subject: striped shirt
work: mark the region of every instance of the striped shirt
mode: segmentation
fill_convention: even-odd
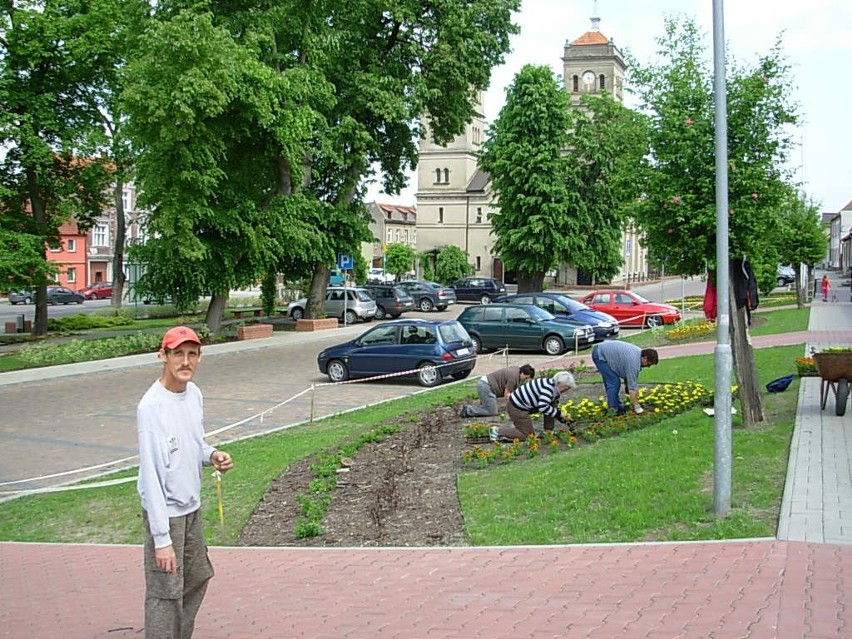
[[[536,378],[516,388],[510,395],[510,401],[517,408],[532,413],[538,412],[546,416],[555,417],[560,413],[555,405],[561,394],[551,378]]]

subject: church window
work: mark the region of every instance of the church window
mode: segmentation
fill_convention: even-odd
[[[436,176],[435,183],[437,184],[441,183],[441,171],[440,167],[435,169]]]
[[[477,207],[476,212],[476,223],[482,223],[482,209],[481,207]]]
[[[579,91],[579,76],[575,74],[572,78],[572,91],[576,93],[577,92]]]
[[[449,169],[446,168],[443,170],[444,174],[444,182],[445,184],[449,184]]]
[[[438,211],[438,223],[443,223],[444,221],[444,208],[439,206]]]
[[[605,85],[605,75],[600,73],[599,78],[599,86],[602,91],[606,88]]]

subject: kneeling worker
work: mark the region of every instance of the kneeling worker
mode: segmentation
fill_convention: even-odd
[[[535,370],[529,363],[521,366],[510,366],[482,376],[477,384],[477,391],[481,402],[481,406],[466,404],[461,408],[460,417],[496,416],[499,412],[497,399],[507,397],[519,386],[526,381],[535,377]]]
[[[546,431],[553,431],[555,419],[564,424],[570,424],[561,414],[558,404],[561,394],[576,388],[576,382],[570,372],[562,371],[550,378],[538,378],[519,386],[510,394],[507,406],[507,412],[513,423],[512,427],[492,427],[489,432],[492,441],[523,439],[534,433],[531,414],[540,412],[543,416],[543,426]]]
[[[626,410],[620,396],[621,379],[625,381],[633,409],[638,415],[645,411],[639,404],[637,393],[638,385],[638,376],[642,368],[658,364],[658,352],[653,349],[641,349],[637,346],[627,342],[615,340],[609,340],[595,346],[592,352],[592,359],[602,376],[606,394],[608,407],[622,414]]]

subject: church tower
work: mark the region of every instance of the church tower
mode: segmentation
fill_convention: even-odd
[[[612,40],[607,38],[600,30],[600,19],[595,8],[595,14],[591,19],[591,29],[573,41],[566,41],[563,59],[563,75],[565,91],[571,96],[572,104],[577,105],[582,94],[600,94],[604,89],[620,102],[624,100],[624,80],[626,66],[622,55]]]

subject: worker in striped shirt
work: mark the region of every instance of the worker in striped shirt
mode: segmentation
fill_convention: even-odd
[[[531,414],[541,413],[543,417],[543,426],[546,431],[552,431],[557,420],[566,425],[571,424],[562,415],[559,409],[559,400],[562,394],[576,388],[576,382],[572,374],[563,370],[550,378],[542,378],[534,379],[517,387],[510,395],[507,405],[507,412],[512,421],[513,426],[495,427],[490,428],[490,437],[493,441],[506,440],[524,440],[534,432]]]

